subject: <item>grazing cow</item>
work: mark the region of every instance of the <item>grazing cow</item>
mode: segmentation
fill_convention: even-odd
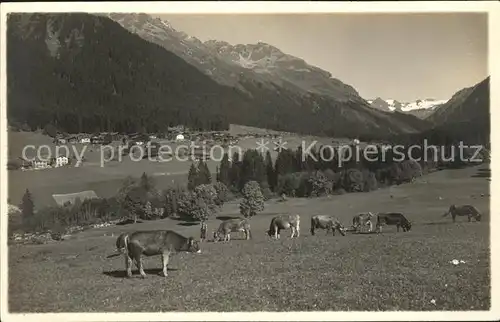
[[[163,276],[167,277],[167,268],[170,254],[179,252],[202,253],[198,242],[191,237],[187,238],[171,230],[156,230],[154,231],[138,231],[130,233],[123,233],[117,238],[116,245],[118,252],[124,254],[127,274],[127,277],[131,277],[132,273],[131,268],[132,260],[134,260],[142,278],[147,277],[143,269],[142,255],[149,256],[162,255]]]
[[[271,220],[270,227],[267,233],[270,237],[274,236],[275,240],[280,238],[280,230],[291,228],[291,238],[295,237],[299,237],[300,233],[300,216],[297,214],[293,215],[280,215],[275,217]]]
[[[226,242],[229,242],[230,238],[230,232],[245,232],[245,239],[248,240],[251,238],[250,224],[247,219],[239,218],[234,219],[230,219],[222,222],[219,227],[217,231],[214,231],[213,235],[214,243],[222,239]]]
[[[335,230],[338,230],[342,236],[345,236],[345,232],[346,230],[342,224],[340,223],[338,219],[332,216],[320,215],[316,215],[311,217],[311,225],[310,232],[311,230],[311,235],[315,235],[315,230],[320,229],[326,229],[326,233],[328,236],[329,231],[332,231],[333,236],[335,236]]]
[[[374,214],[370,212],[366,213],[359,214],[353,217],[352,226],[356,232],[360,232],[362,227],[369,226],[369,232],[372,232],[373,230],[372,218],[374,217]]]
[[[450,214],[451,214],[454,223],[456,221],[456,217],[459,216],[467,216],[468,218],[468,222],[471,222],[472,217],[473,219],[474,217],[476,221],[480,221],[482,216],[481,214],[474,206],[470,205],[460,205],[462,206],[451,205],[447,212],[442,216],[444,217]]]
[[[411,222],[407,220],[403,214],[399,213],[379,213],[378,215],[376,227],[378,232],[382,232],[382,226],[385,225],[396,225],[397,229],[398,233],[399,232],[399,228],[402,227],[404,232],[410,231],[411,227]]]

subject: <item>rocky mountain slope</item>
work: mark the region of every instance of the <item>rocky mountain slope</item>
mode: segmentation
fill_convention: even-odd
[[[226,47],[219,42],[202,42],[173,29],[167,22],[144,15],[110,15],[115,21],[103,15],[76,14],[17,14],[9,16],[7,41],[8,103],[9,121],[27,122],[32,129],[51,123],[68,132],[108,130],[117,131],[160,131],[173,124],[182,123],[198,129],[221,129],[233,123],[293,132],[352,137],[361,136],[382,137],[393,134],[418,132],[427,126],[427,122],[375,110],[351,87],[329,77],[329,73],[323,71],[265,44]]]
[[[248,77],[263,82],[271,82],[290,89],[330,96],[338,100],[360,100],[359,95],[353,87],[345,84],[339,80],[332,78],[330,73],[319,68],[308,64],[302,59],[284,53],[277,48],[265,43],[232,45],[224,41],[212,40],[203,42],[195,37],[189,36],[183,32],[175,30],[167,21],[144,14],[133,14],[111,13],[107,15],[128,30],[175,53],[220,83],[226,85],[238,86],[240,76]]]
[[[473,122],[479,120],[489,119],[490,115],[489,106],[489,81],[490,77],[487,78],[475,85],[461,90],[454,94],[449,101],[438,108],[428,119],[437,125],[469,121]]]

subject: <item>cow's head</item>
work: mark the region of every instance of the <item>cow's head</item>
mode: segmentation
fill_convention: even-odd
[[[188,238],[188,247],[187,251],[193,253],[201,253],[201,251],[200,246],[198,241],[195,241],[193,237],[189,237],[191,238]]]
[[[214,229],[213,234],[213,240],[214,242],[218,242],[219,240],[219,236],[218,231],[215,231]]]
[[[481,218],[483,216],[479,213],[475,215],[477,216],[475,217],[476,221],[481,221]]]
[[[405,227],[406,231],[410,231],[411,227],[412,227],[412,223],[409,221],[408,220],[405,224]]]
[[[121,234],[120,234],[116,241],[116,248],[118,252],[124,253],[126,252],[128,235],[127,233],[123,233]]]

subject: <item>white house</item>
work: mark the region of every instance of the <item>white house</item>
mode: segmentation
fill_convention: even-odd
[[[60,167],[68,164],[69,161],[67,157],[65,156],[60,156],[56,158],[56,167]]]
[[[181,141],[185,140],[185,138],[183,134],[178,134],[176,137],[176,141]]]
[[[83,144],[90,143],[91,142],[90,138],[83,138],[79,141]]]
[[[38,160],[33,161],[33,168],[36,169],[41,169],[48,168],[49,166],[49,162],[44,160],[40,160],[36,159]]]

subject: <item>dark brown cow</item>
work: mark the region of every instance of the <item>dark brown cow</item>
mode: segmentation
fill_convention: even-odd
[[[335,236],[335,231],[338,230],[342,236],[345,236],[346,229],[344,227],[336,217],[324,215],[316,215],[311,217],[311,225],[310,232],[311,230],[311,235],[315,235],[315,230],[320,229],[326,229],[326,233],[328,236],[329,231],[332,231],[333,236]]]
[[[118,251],[124,254],[127,274],[128,278],[132,276],[131,265],[134,260],[142,278],[147,277],[143,269],[142,255],[149,257],[149,256],[162,255],[163,276],[167,277],[167,268],[170,254],[179,252],[202,253],[198,242],[191,237],[187,238],[171,230],[157,230],[155,231],[138,231],[130,233],[123,233],[117,238],[116,245]]]
[[[410,231],[411,227],[411,222],[407,220],[403,214],[399,213],[379,213],[377,216],[377,223],[376,225],[378,233],[382,231],[382,226],[385,225],[396,225],[397,229],[398,233],[399,232],[399,228],[402,227],[404,232]]]
[[[300,233],[300,216],[297,214],[294,215],[281,215],[274,217],[271,221],[269,230],[267,232],[268,236],[273,237],[273,235],[275,239],[280,239],[280,230],[291,228],[291,238],[295,237],[299,237]]]
[[[482,216],[481,214],[474,206],[470,205],[462,205],[458,206],[454,205],[451,205],[447,212],[442,216],[444,217],[451,214],[454,223],[456,221],[456,217],[468,216],[468,222],[470,222],[473,217],[476,221],[480,221]]]
[[[213,232],[214,243],[222,239],[222,240],[229,243],[230,237],[230,232],[245,232],[245,239],[248,240],[251,238],[251,233],[250,224],[247,219],[241,218],[236,218],[234,219],[230,219],[222,222],[219,226],[218,230]]]

